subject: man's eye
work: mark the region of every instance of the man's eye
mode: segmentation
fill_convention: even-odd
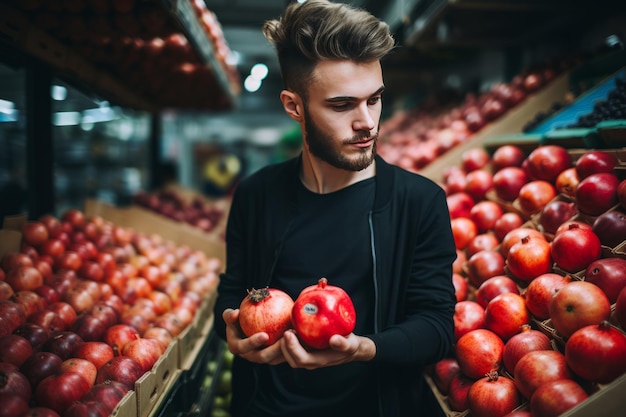
[[[347,110],[352,107],[351,104],[347,103],[342,103],[344,104],[335,104],[331,107],[336,111],[342,111]]]
[[[378,97],[374,97],[370,99],[368,101],[370,105],[372,105],[376,104],[383,99],[379,95]]]

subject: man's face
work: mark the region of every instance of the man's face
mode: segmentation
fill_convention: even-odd
[[[352,171],[359,171],[368,167],[372,162],[376,153],[376,146],[380,116],[382,108],[381,95],[383,90],[382,71],[378,61],[370,63],[356,63],[349,61],[323,61],[318,64],[313,74],[314,78],[308,89],[308,98],[304,107],[305,141],[305,150],[315,157],[337,168]]]

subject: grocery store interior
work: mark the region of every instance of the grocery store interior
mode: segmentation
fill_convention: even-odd
[[[224,237],[230,199],[239,181],[265,166],[298,155],[302,139],[299,126],[285,114],[279,99],[282,84],[275,51],[260,32],[264,22],[278,17],[291,0],[0,0],[0,256],[16,252],[36,254],[40,247],[23,242],[24,226],[46,216],[66,220],[66,213],[77,212],[119,228],[161,238],[204,255],[213,269],[210,282],[196,285],[208,300],[215,295],[216,275],[224,269]],[[354,0],[341,2],[367,10],[388,24],[397,44],[393,52],[382,60],[385,88],[378,152],[386,161],[434,180],[451,195],[462,192],[472,200],[448,199],[452,217],[470,218],[470,208],[485,200],[498,205],[501,212],[515,212],[527,227],[537,229],[553,243],[557,220],[582,220],[599,235],[599,258],[626,261],[626,185],[616,186],[626,180],[626,2],[607,0]],[[195,320],[174,339],[141,387],[139,381],[109,414],[132,417],[164,416],[228,416],[228,382],[232,356],[211,333],[209,300],[198,309]],[[576,190],[564,188],[556,178],[528,174],[523,183],[544,179],[553,190],[522,190],[509,182],[497,190],[496,177],[496,152],[507,144],[522,151],[525,163],[534,151],[549,145],[565,149],[570,158],[564,168],[572,168],[591,150],[606,155],[615,184],[606,206],[591,197],[593,210],[577,200]],[[606,382],[583,385],[589,395],[568,416],[614,416],[626,383],[626,363],[622,372]],[[457,301],[468,301],[487,278],[512,274],[503,256],[499,270],[486,277],[471,272],[469,247],[456,242],[464,264],[458,272],[469,282],[470,294]],[[470,416],[467,403],[451,403],[447,390],[428,379],[443,409],[449,416]],[[549,319],[533,313],[529,320],[549,337],[557,352],[567,342]],[[584,281],[588,265],[565,267],[557,262],[549,271]],[[565,219],[562,206],[550,225],[540,217],[548,202],[557,201],[573,210]],[[609,296],[612,327],[626,337],[617,312],[626,310],[626,289],[620,306]],[[493,248],[503,241],[490,225],[477,228],[480,235],[498,235]],[[605,214],[612,233],[593,225]],[[9,276],[9,261],[0,261],[0,277]],[[521,397],[516,407],[528,411],[530,398]],[[518,278],[519,293],[529,285]]]

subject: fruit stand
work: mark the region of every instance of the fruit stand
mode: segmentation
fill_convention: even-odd
[[[230,111],[236,107],[240,88],[237,73],[224,59],[229,52],[216,16],[198,0],[70,1],[44,7],[42,1],[0,1],[0,54],[27,63],[29,114],[25,128],[30,193],[26,213],[0,218],[0,372],[21,381],[13,396],[0,391],[0,416],[20,416],[35,405],[53,409],[64,417],[84,415],[86,407],[100,417],[141,417],[228,416],[232,355],[212,330],[216,288],[226,261],[224,237],[230,198],[209,199],[196,190],[176,184],[162,184],[157,177],[161,148],[161,115],[171,109],[195,111]],[[614,49],[577,57],[561,65],[539,65],[436,113],[420,108],[398,112],[381,122],[379,153],[389,161],[438,182],[446,192],[457,252],[453,278],[457,299],[454,348],[446,359],[429,366],[425,378],[445,415],[452,417],[548,412],[567,417],[622,415],[626,384],[626,53]],[[65,155],[51,151],[62,140],[76,144],[75,131],[52,138],[50,90],[53,76],[90,96],[139,111],[143,135],[138,148],[119,130],[115,132],[126,145],[93,143],[97,156],[66,176],[71,179],[91,171],[89,165],[102,165],[108,147],[142,166],[130,178],[140,183],[122,204],[113,203],[107,189],[76,197],[81,203],[52,216],[63,200],[55,195],[54,164],[66,164]],[[62,365],[84,375],[90,384],[61,379],[42,368]],[[123,338],[160,341],[124,352]],[[547,368],[558,368],[552,376],[522,361],[522,351]],[[81,146],[70,148],[70,167],[77,168]],[[496,382],[506,398],[500,402],[488,392]],[[134,363],[110,365],[114,355],[134,358]],[[573,318],[563,313],[584,297]],[[414,43],[432,34],[428,31],[414,34]],[[541,377],[553,385],[539,391]],[[432,2],[453,9],[456,2]],[[98,363],[97,369],[77,359]]]

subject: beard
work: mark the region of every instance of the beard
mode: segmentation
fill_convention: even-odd
[[[304,112],[305,126],[305,140],[312,155],[329,164],[337,168],[350,171],[360,171],[371,165],[375,158],[378,136],[378,130],[372,135],[368,132],[356,135],[350,138],[342,139],[338,145],[335,138],[320,129],[311,118],[306,108]],[[355,157],[343,154],[337,147],[346,144],[354,143],[373,136],[373,143],[371,148],[362,149],[359,154]]]

